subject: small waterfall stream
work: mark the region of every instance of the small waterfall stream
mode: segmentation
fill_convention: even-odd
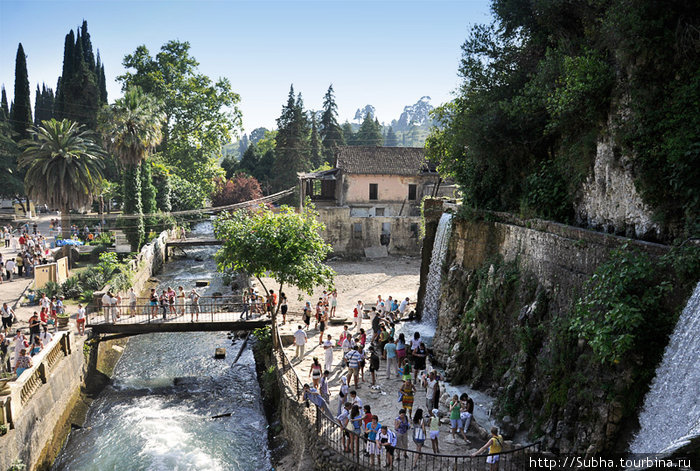
[[[674,451],[684,445],[691,439],[700,435],[700,283],[698,283],[681,315],[664,353],[662,361],[658,368],[650,389],[645,398],[644,405],[639,417],[641,429],[630,445],[630,453],[665,453]]]
[[[451,222],[452,218],[452,213],[443,213],[440,219],[437,230],[433,247],[426,287],[422,319],[425,324],[435,325],[437,322],[441,291],[441,274],[446,255],[452,228]]]

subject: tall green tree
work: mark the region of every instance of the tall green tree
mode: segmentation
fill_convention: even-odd
[[[383,146],[383,136],[381,132],[381,127],[377,121],[368,113],[367,113],[354,139],[354,145],[363,146]]]
[[[32,119],[30,95],[26,58],[22,44],[20,43],[17,50],[15,69],[15,81],[12,119],[14,130],[18,140],[26,139],[29,135],[32,124]]]
[[[216,159],[221,155],[223,146],[241,126],[241,115],[238,105],[240,98],[232,89],[229,81],[223,77],[214,82],[198,70],[199,63],[190,53],[190,43],[172,40],[162,46],[159,53],[153,57],[145,46],[140,46],[131,54],[124,57],[123,64],[128,72],[118,77],[124,90],[135,85],[164,102],[165,122],[163,130],[164,139],[159,148],[164,160],[176,174],[200,187],[208,194],[213,188],[213,178],[224,174]]]
[[[348,146],[356,145],[356,136],[352,126],[347,120],[341,127],[343,134],[344,141]]]
[[[262,206],[255,210],[241,210],[231,214],[225,213],[218,217],[214,224],[214,231],[217,238],[225,242],[215,256],[219,270],[223,272],[233,271],[247,273],[252,276],[256,277],[267,294],[270,292],[261,278],[271,276],[278,284],[278,293],[282,291],[285,285],[293,285],[310,295],[315,287],[320,286],[327,288],[332,286],[335,272],[323,262],[332,248],[322,239],[321,232],[324,228],[312,204],[307,204],[300,213],[287,206],[282,206],[278,212]],[[276,311],[271,320],[276,324]]]
[[[312,112],[310,117],[311,123],[310,138],[310,142],[309,159],[311,168],[316,168],[323,163],[322,144],[320,136],[318,130],[317,122],[315,113]]]
[[[43,122],[41,126],[30,131],[31,139],[21,140],[22,153],[19,159],[19,167],[26,168],[25,183],[26,190],[30,197],[36,201],[61,210],[63,237],[70,238],[70,210],[91,206],[94,197],[99,191],[104,165],[105,153],[102,147],[97,143],[95,134],[77,123],[66,120],[59,121],[52,119]]]
[[[384,145],[388,147],[394,147],[398,146],[398,139],[392,127],[393,126],[389,126],[386,135],[384,139]]]
[[[336,150],[339,146],[343,146],[346,142],[343,136],[343,132],[337,121],[337,106],[335,100],[332,83],[328,89],[324,97],[323,106],[323,111],[320,126],[320,133],[323,144],[323,159],[327,162],[333,164],[335,160],[335,154]]]
[[[56,94],[55,115],[60,118],[71,119],[84,124],[94,130],[97,125],[97,115],[101,104],[107,104],[101,101],[99,85],[99,75],[96,69],[96,62],[90,37],[87,27],[87,22],[83,21],[81,28],[75,33],[71,30],[66,36],[64,43],[64,55],[62,73],[59,79]]]
[[[35,93],[34,123],[36,127],[43,121],[53,119],[54,99],[53,89],[47,88],[45,84],[43,84],[40,90],[37,83],[36,95]]]
[[[14,132],[9,120],[0,119],[0,195],[10,198],[15,197],[24,193],[23,178],[23,173],[17,169],[17,160],[20,154],[20,148],[13,138]]]
[[[289,92],[287,104],[283,106],[281,115],[277,120],[278,128],[276,138],[275,160],[273,172],[274,176],[273,185],[276,190],[282,190],[297,185],[297,172],[302,172],[310,169],[309,154],[310,150],[309,141],[309,124],[303,105],[301,94],[295,97],[294,89],[292,84]]]
[[[103,111],[100,117],[100,128],[110,149],[114,152],[124,168],[122,188],[124,205],[124,213],[138,215],[138,218],[128,218],[123,222],[125,230],[133,251],[137,251],[142,243],[145,232],[143,218],[141,164],[149,154],[163,139],[162,124],[165,121],[160,102],[145,93],[138,87],[128,88],[124,96]],[[146,191],[150,199],[151,189]]]
[[[2,87],[0,103],[0,120],[5,120],[9,119],[10,115],[6,91],[4,85]]]

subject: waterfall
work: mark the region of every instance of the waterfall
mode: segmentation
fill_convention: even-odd
[[[441,274],[449,242],[452,226],[451,221],[452,217],[452,213],[443,213],[440,219],[437,230],[433,247],[426,287],[422,317],[423,321],[429,324],[436,325],[441,292]]]
[[[691,439],[700,435],[700,283],[698,283],[678,322],[667,346],[662,360],[650,389],[645,398],[643,409],[639,416],[640,430],[630,445],[630,452],[635,453],[665,453],[674,451],[684,445]]]

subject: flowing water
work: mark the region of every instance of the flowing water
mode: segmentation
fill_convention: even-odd
[[[53,470],[230,470],[271,469],[267,440],[267,425],[262,405],[252,352],[247,349],[234,366],[233,361],[243,341],[231,342],[223,332],[175,333],[142,335],[131,338],[115,369],[112,382],[92,404],[83,428],[72,432],[67,443],[53,466]],[[169,262],[158,277],[162,281],[161,286],[182,285],[189,290],[198,279],[210,279],[211,286],[197,289],[205,296],[224,289],[212,258],[214,249],[187,250],[189,255],[202,257],[203,261],[199,262],[191,258]],[[226,360],[214,360],[213,354],[216,347],[227,347]],[[200,235],[211,234],[211,224],[198,225]],[[230,417],[211,419],[215,415],[231,413]]]
[[[700,284],[699,282],[681,315],[664,353],[662,361],[657,370],[656,375],[645,398],[644,405],[639,417],[641,428],[630,446],[631,453],[661,453],[672,452],[689,442],[692,438],[700,436]]]
[[[444,263],[446,255],[452,228],[451,222],[452,218],[452,213],[443,213],[440,219],[436,233],[426,285],[425,300],[424,299],[422,319],[424,323],[435,325],[437,322],[441,292],[441,283],[442,267]]]

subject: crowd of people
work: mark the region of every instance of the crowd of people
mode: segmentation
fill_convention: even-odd
[[[24,223],[18,230],[8,226],[4,226],[0,232],[0,236],[4,243],[4,247],[17,252],[15,256],[5,256],[0,252],[0,283],[7,281],[11,282],[16,277],[32,277],[34,274],[34,267],[48,263],[53,261],[49,245],[45,237],[38,232],[34,223],[31,229],[31,233],[29,223]]]
[[[324,351],[323,365],[318,357],[314,357],[307,375],[311,382],[304,385],[304,400],[314,404],[344,427],[343,446],[345,453],[366,453],[372,465],[376,459],[378,466],[384,456],[385,467],[392,467],[394,459],[402,459],[396,449],[407,450],[410,436],[417,452],[421,452],[426,441],[430,441],[432,453],[440,454],[441,416],[449,417],[450,425],[447,440],[457,444],[459,436],[468,444],[467,435],[474,409],[474,401],[465,393],[451,399],[446,410],[440,411],[441,383],[442,379],[438,371],[430,368],[427,362],[428,350],[419,333],[415,332],[409,340],[401,333],[396,333],[396,323],[407,314],[409,298],[399,302],[391,297],[384,299],[379,295],[375,305],[368,308],[359,300],[353,311],[353,326],[345,325],[337,340],[331,335],[323,336],[324,324],[330,316],[327,300],[322,296],[317,304],[315,330],[319,330],[319,340]],[[401,380],[396,391],[398,408],[396,415],[381,420],[372,410],[372,405],[359,398],[357,390],[365,383],[370,383],[371,390],[383,388],[377,380],[382,376],[387,379],[397,378]],[[312,310],[307,301],[302,314],[304,325],[299,325],[294,335],[296,352],[293,360],[302,360],[308,340]],[[338,396],[331,398],[329,380],[337,353],[341,353],[338,367],[343,370]],[[497,464],[502,437],[496,432],[485,446],[495,455],[488,460]],[[415,467],[422,454],[414,452],[411,465]],[[367,331],[362,327],[362,320],[369,317],[370,325]],[[337,307],[337,292],[333,299]],[[410,456],[404,450],[404,460]],[[369,373],[365,380],[365,370]]]

